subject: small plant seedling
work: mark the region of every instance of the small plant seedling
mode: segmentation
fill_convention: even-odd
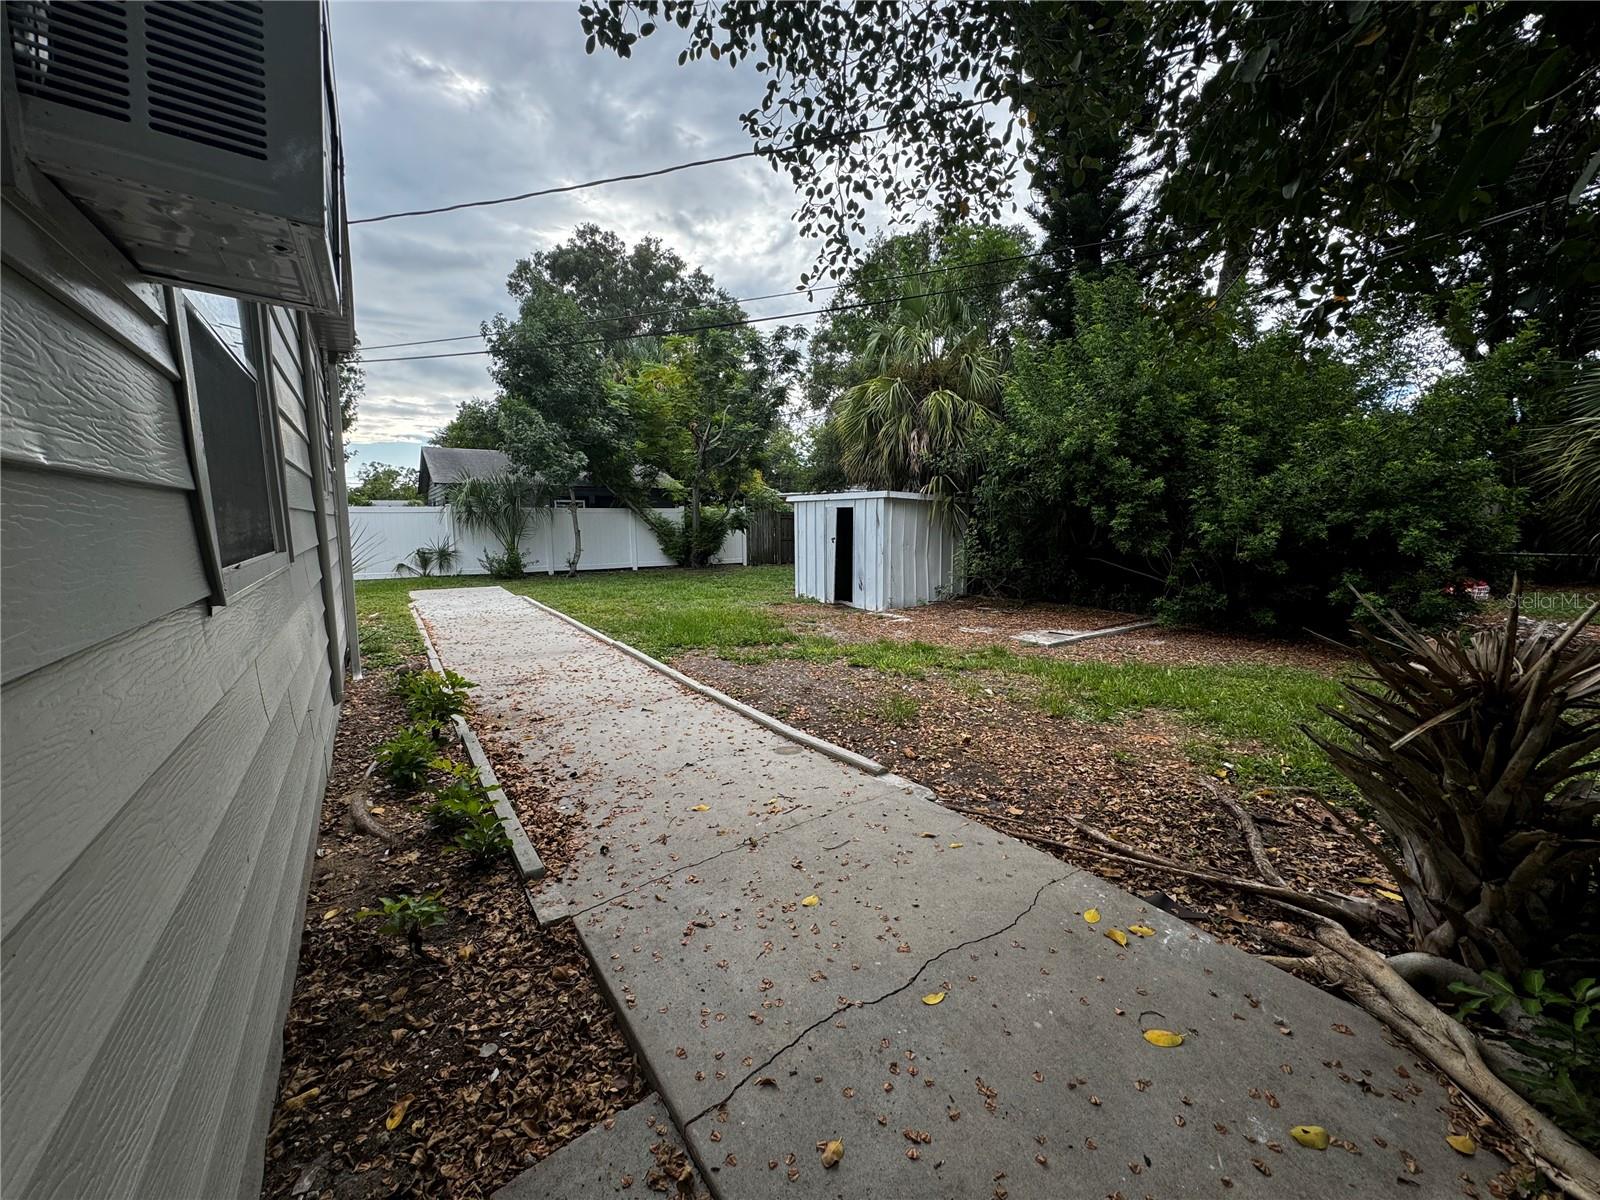
[[[397,688],[403,696],[409,713],[415,722],[430,721],[448,727],[452,717],[466,712],[469,703],[468,691],[477,685],[453,671],[436,672],[430,670],[399,676]]]
[[[408,726],[378,748],[376,757],[379,768],[392,783],[405,788],[414,788],[424,780],[437,755],[437,746],[429,733],[414,726]]]
[[[419,896],[408,894],[380,899],[378,908],[364,908],[355,914],[355,920],[382,917],[381,932],[406,939],[414,956],[422,954],[422,936],[424,931],[443,923],[446,918],[446,909],[440,902],[441,891]]]
[[[456,836],[453,842],[455,848],[468,856],[469,861],[476,867],[486,867],[510,849],[511,843],[502,826],[499,817],[491,807],[478,812]]]

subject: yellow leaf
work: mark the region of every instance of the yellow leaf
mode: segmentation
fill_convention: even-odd
[[[1101,914],[1097,908],[1091,908],[1083,912],[1083,919],[1090,924],[1095,924],[1099,922],[1101,918]]]
[[[1315,1150],[1325,1150],[1330,1143],[1330,1137],[1327,1130],[1323,1127],[1314,1125],[1302,1125],[1294,1127],[1290,1130],[1291,1137],[1299,1144]]]
[[[385,811],[385,807],[380,805],[380,806],[371,806],[368,811],[373,814],[380,814]]]
[[[690,811],[699,812],[704,812],[709,810],[709,805],[703,803],[698,805],[693,806]]]
[[[842,1158],[844,1151],[842,1140],[835,1139],[827,1142],[822,1152],[821,1161],[824,1168],[834,1168]]]
[[[1129,932],[1133,933],[1141,937],[1149,937],[1154,935],[1155,931],[1152,927],[1142,924],[1133,924],[1128,927]]]
[[[325,911],[322,918],[325,921],[331,920],[343,910],[338,907],[334,907]]]
[[[1451,1134],[1444,1139],[1458,1153],[1469,1156],[1474,1155],[1476,1151],[1476,1142],[1467,1134]]]
[[[946,995],[942,990],[924,995],[921,1001],[926,1005],[933,1006],[942,1002]]]
[[[806,897],[801,901],[802,906],[813,907],[820,904],[820,900],[818,896],[814,894]]]
[[[1184,1040],[1182,1035],[1171,1031],[1159,1029],[1144,1030],[1143,1036],[1146,1041],[1154,1046],[1165,1048],[1173,1048],[1181,1045]]]
[[[958,849],[963,847],[964,843],[958,841],[949,843],[949,848],[954,849]]]
[[[1383,881],[1375,877],[1369,876],[1354,877],[1353,882],[1364,885],[1375,885],[1379,884]]]
[[[1399,903],[1403,902],[1403,896],[1390,890],[1380,888],[1375,889],[1376,894],[1384,899],[1394,902]]]
[[[937,836],[934,832],[924,831],[919,835],[923,838],[933,838]]]
[[[1113,928],[1105,932],[1105,936],[1119,945],[1124,947],[1128,945],[1128,937],[1121,929]]]
[[[408,1094],[396,1101],[384,1123],[387,1130],[393,1131],[401,1124],[414,1097]]]

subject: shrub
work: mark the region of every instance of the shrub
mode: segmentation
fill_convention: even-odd
[[[975,486],[963,552],[969,579],[996,590],[1155,611],[1169,620],[1286,630],[1341,628],[1352,612],[1351,586],[1429,625],[1446,621],[1471,603],[1456,586],[1466,577],[1489,578],[1515,540],[1518,498],[1500,476],[1487,438],[1482,391],[1439,384],[1418,395],[1412,365],[1380,330],[1368,330],[1337,351],[1308,345],[1292,327],[1262,328],[1248,308],[1184,326],[1153,308],[1133,280],[1077,284],[1078,332],[1066,343],[1019,347],[1001,421],[988,423],[974,439]]]
[[[430,670],[400,675],[395,686],[403,698],[410,716],[418,723],[431,722],[448,728],[451,718],[467,711],[469,701],[468,690],[478,686],[450,669],[442,673]]]
[[[440,539],[415,549],[407,560],[396,563],[395,568],[398,573],[430,577],[436,570],[439,575],[453,574],[459,557],[455,544],[447,539]]]
[[[456,849],[464,853],[473,865],[483,867],[491,864],[510,849],[511,843],[494,809],[490,807],[478,811],[458,833],[452,843]]]
[[[363,908],[355,914],[355,920],[382,917],[380,932],[406,939],[414,954],[422,953],[422,934],[428,929],[443,923],[448,912],[440,902],[441,891],[420,896],[405,894],[395,897],[382,897],[378,909]]]
[[[1392,872],[1405,899],[1416,949],[1513,974],[1551,957],[1590,954],[1600,922],[1600,856],[1593,837],[1600,801],[1595,754],[1600,748],[1600,642],[1577,637],[1600,603],[1566,627],[1521,622],[1516,596],[1503,625],[1436,639],[1423,635],[1398,617],[1373,611],[1382,633],[1357,633],[1365,670],[1345,684],[1345,703],[1321,711],[1355,736],[1350,746],[1305,731],[1364,797],[1395,850]]]
[[[1532,1020],[1516,1023],[1508,1044],[1534,1069],[1507,1070],[1506,1078],[1549,1115],[1565,1131],[1590,1148],[1600,1150],[1600,1022],[1591,1021],[1600,1006],[1600,983],[1592,976],[1579,979],[1566,991],[1550,986],[1543,971],[1530,969],[1522,974],[1517,985],[1496,972],[1484,971],[1482,987],[1454,981],[1449,989],[1464,999],[1457,1011],[1463,1018],[1485,1006],[1498,1015],[1515,1004]]]
[[[520,579],[525,573],[522,557],[518,547],[510,546],[502,552],[484,551],[480,556],[480,563],[491,577],[499,579]]]
[[[438,752],[436,744],[430,733],[413,726],[407,726],[378,748],[376,757],[379,768],[392,783],[407,788],[414,788],[424,780]]]
[[[699,532],[696,538],[686,518],[681,523],[653,510],[643,508],[637,512],[651,530],[663,552],[681,567],[704,567],[720,549],[730,532],[745,527],[747,517],[743,509],[708,507],[701,508]]]

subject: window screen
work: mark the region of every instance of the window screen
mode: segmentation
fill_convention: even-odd
[[[216,328],[192,310],[188,317],[195,392],[205,450],[205,462],[222,567],[232,566],[277,549],[257,380],[243,362],[249,362],[239,309],[235,306],[233,319],[241,329]],[[239,336],[225,344],[223,338],[235,333]]]

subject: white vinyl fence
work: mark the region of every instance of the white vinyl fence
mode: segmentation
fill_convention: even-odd
[[[481,558],[486,551],[500,552],[499,542],[484,536],[455,530],[445,506],[352,506],[348,509],[357,579],[395,578],[409,573],[396,568],[398,563],[409,563],[415,549],[447,540],[458,550],[454,573],[468,575],[486,574]],[[644,521],[627,508],[579,508],[582,551],[578,570],[633,569],[673,565]],[[570,513],[564,509],[544,509],[535,515],[521,541],[524,569],[531,573],[563,573],[572,551],[573,535]],[[733,530],[712,562],[745,565],[747,552],[745,532]],[[683,508],[654,510],[671,519],[682,521]]]

